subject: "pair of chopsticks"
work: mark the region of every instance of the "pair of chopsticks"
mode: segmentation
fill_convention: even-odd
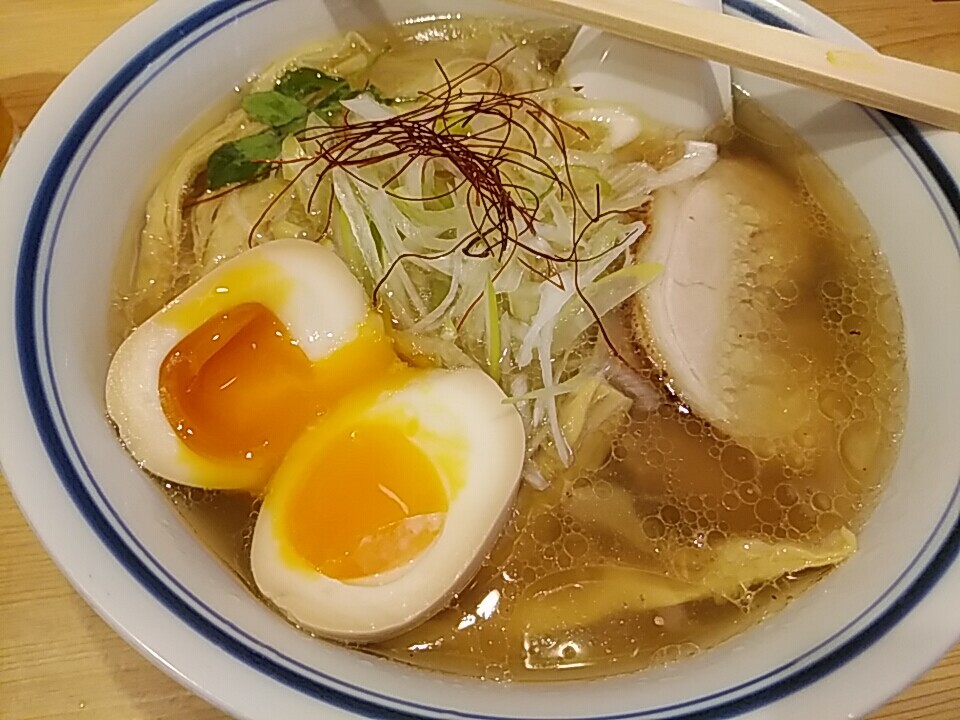
[[[544,11],[620,36],[681,53],[719,62],[797,85],[828,92],[845,99],[960,132],[960,74],[867,51],[854,50],[804,35],[689,6],[670,0],[513,0],[529,8]]]

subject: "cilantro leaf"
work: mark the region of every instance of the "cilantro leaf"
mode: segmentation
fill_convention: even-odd
[[[308,111],[307,107],[297,100],[275,91],[255,92],[244,97],[241,104],[243,108],[252,119],[273,127],[278,127],[289,124],[296,120],[306,117]]]
[[[207,161],[207,186],[211,191],[229,184],[252,180],[268,173],[270,166],[266,161],[277,159],[281,151],[281,137],[271,129],[264,132],[226,143],[213,152]]]
[[[322,92],[329,94],[339,87],[346,84],[345,80],[336,76],[332,76],[314,68],[302,67],[287,72],[276,82],[276,93],[299,100],[303,100],[309,96]]]

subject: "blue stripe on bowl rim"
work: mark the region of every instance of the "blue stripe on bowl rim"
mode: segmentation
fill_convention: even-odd
[[[20,368],[27,398],[44,447],[66,491],[99,539],[138,582],[186,625],[246,665],[308,696],[364,717],[409,720],[440,714],[474,720],[509,720],[403,701],[343,682],[280,654],[212,610],[160,566],[124,523],[94,478],[66,420],[55,379],[46,328],[51,263],[62,217],[78,178],[101,138],[129,102],[169,65],[211,35],[235,21],[279,0],[216,0],[167,31],[138,53],[97,93],[65,135],[42,180],[28,216],[17,269],[15,311]],[[745,683],[707,696],[647,710],[595,717],[590,720],[710,720],[734,717],[766,705],[803,688],[850,661],[877,641],[923,598],[960,554],[960,519],[953,520],[960,496],[960,482],[931,536],[907,568],[882,596],[846,627],[801,656]],[[960,238],[952,226],[954,215],[960,223],[960,191],[947,169],[911,122],[885,113],[886,124],[868,112],[907,160],[935,204],[960,254]],[[791,23],[750,0],[724,0],[728,9],[759,21],[799,32]]]

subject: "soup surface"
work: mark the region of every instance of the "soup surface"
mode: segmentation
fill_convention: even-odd
[[[728,332],[722,355],[750,378],[787,377],[788,395],[756,395],[740,414],[770,412],[758,404],[782,403],[785,430],[773,439],[704,417],[696,400],[686,396],[648,338],[642,296],[630,297],[604,315],[604,336],[594,326],[561,352],[568,371],[600,351],[613,355],[601,380],[576,385],[559,405],[574,457],[566,464],[549,442],[539,448],[537,482],[524,483],[499,539],[471,582],[430,619],[394,638],[363,646],[365,652],[427,668],[493,679],[548,680],[607,675],[659,665],[707,649],[777,611],[855,550],[855,539],[893,462],[903,421],[906,380],[903,329],[893,283],[866,220],[841,184],[801,141],[750,100],[737,95],[736,126],[715,128],[708,137],[719,147],[719,160],[708,172],[729,188],[723,200],[751,218],[748,237],[731,251]],[[117,341],[223,258],[244,252],[249,234],[254,245],[292,234],[328,242],[333,229],[284,196],[286,176],[255,180],[230,193],[203,187],[202,158],[250,123],[235,111],[174,155],[147,210],[147,226],[129,242],[135,250],[120,262],[113,318]],[[529,63],[535,86],[564,83],[557,71],[574,29],[534,23],[462,20],[411,23],[338,39],[277,65],[320,67],[397,99],[434,85],[439,65],[450,77],[515,47],[511,62]],[[191,489],[160,479],[159,483],[202,542],[234,570],[254,594],[260,594],[250,568],[250,544],[260,502],[259,494]],[[662,171],[684,155],[685,135],[648,123],[636,138],[608,153],[618,163],[642,162]],[[639,254],[658,220],[656,193],[633,211],[648,224],[631,252]],[[571,136],[571,147],[596,151],[609,127],[584,121],[585,137]],[[172,213],[175,236],[165,235],[157,216]],[[403,320],[381,307],[390,327],[403,329]],[[616,412],[600,413],[606,397],[621,401]],[[245,207],[225,225],[231,202]],[[397,340],[398,355],[421,356]],[[485,348],[462,347],[467,354],[484,358]]]

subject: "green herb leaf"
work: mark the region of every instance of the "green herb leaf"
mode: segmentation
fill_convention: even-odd
[[[277,82],[276,91],[285,96],[299,100],[303,100],[309,96],[322,92],[327,93],[333,92],[337,87],[345,85],[346,81],[336,76],[332,76],[314,68],[302,67],[286,72]]]
[[[313,109],[315,113],[330,123],[334,123],[336,118],[340,115],[343,110],[342,101],[352,99],[364,93],[365,90],[351,88],[349,85],[345,84],[335,89],[318,103]]]
[[[271,130],[226,143],[212,153],[207,164],[207,186],[211,191],[232,183],[244,182],[258,178],[268,173],[270,166],[266,161],[274,160],[279,156],[281,149],[281,137]]]
[[[207,188],[213,190],[230,184],[259,179],[269,173],[270,166],[266,161],[274,160],[280,155],[283,138],[304,129],[307,116],[311,110],[331,122],[342,112],[341,101],[353,98],[368,91],[380,102],[389,103],[375,87],[371,86],[355,90],[343,79],[310,67],[302,67],[285,73],[277,82],[275,90],[250,94],[243,98],[242,107],[253,120],[272,126],[272,130],[224,144],[212,153],[207,164]],[[321,99],[308,102],[308,98],[319,95]]]
[[[369,84],[362,92],[369,93],[375,101],[383,105],[390,106],[398,102],[398,99],[394,97],[388,97],[384,96],[381,90],[375,86]]]
[[[290,122],[276,129],[276,130],[282,139],[290,135],[293,135],[305,129],[307,117],[305,116],[297,118]]]
[[[307,107],[297,100],[275,91],[253,93],[244,97],[241,104],[243,108],[252,119],[273,127],[280,127],[306,117],[308,111]]]

